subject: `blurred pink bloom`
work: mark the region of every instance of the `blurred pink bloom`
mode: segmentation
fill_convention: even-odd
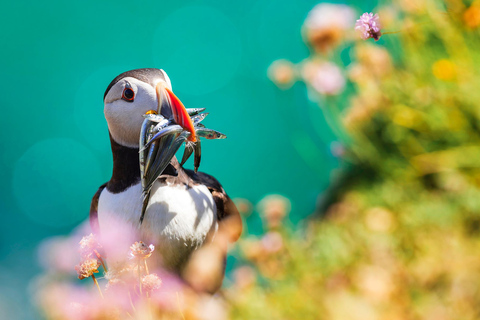
[[[326,29],[334,27],[341,29],[346,30],[352,27],[354,23],[355,17],[355,13],[352,8],[346,5],[325,3],[322,3],[315,6],[309,13],[305,21],[304,26],[309,29]]]
[[[280,251],[283,247],[283,239],[280,233],[273,231],[271,231],[267,233],[262,237],[261,242],[262,246],[266,252],[273,253]]]
[[[100,238],[100,242],[106,255],[106,261],[110,271],[111,267],[118,271],[122,269],[128,264],[128,257],[130,250],[130,246],[139,238],[137,230],[131,225],[123,221],[111,217],[106,222],[104,228],[101,228]]]
[[[346,154],[346,150],[344,145],[337,141],[334,141],[330,143],[330,151],[333,156],[338,158],[342,158]]]
[[[203,295],[198,298],[196,302],[195,312],[196,319],[201,320],[223,320],[230,319],[229,313],[229,309],[227,303],[224,298],[220,295],[211,296],[209,295]]]
[[[98,292],[92,287],[79,287],[64,283],[57,283],[40,287],[36,293],[36,298],[37,302],[44,312],[47,319],[57,319],[84,320],[105,318],[109,315],[112,315],[113,310],[112,305],[98,298]]]
[[[75,272],[73,267],[80,261],[78,253],[75,249],[82,236],[91,232],[91,231],[88,221],[84,222],[74,229],[68,237],[58,236],[45,239],[40,244],[38,248],[38,258],[42,267],[51,272],[59,272],[72,274]]]
[[[339,45],[345,37],[348,31],[351,30],[355,20],[355,13],[351,8],[345,5],[323,3],[314,7],[309,13],[303,25],[303,34],[310,45],[318,52],[325,53]]]
[[[290,213],[291,207],[291,203],[289,199],[283,196],[275,194],[273,194],[264,197],[257,205],[258,211],[260,212],[265,223],[268,228],[276,228],[280,227],[284,218]]]
[[[79,241],[80,246],[80,250],[79,250],[81,254],[84,258],[94,255],[94,256],[98,257],[98,252],[101,247],[100,243],[97,240],[94,234],[92,233],[88,236],[84,236],[80,242]]]
[[[74,271],[73,266],[79,262],[78,252],[71,249],[76,247],[77,241],[70,237],[52,237],[41,242],[38,249],[38,255],[40,263],[45,269],[52,272],[73,273]]]
[[[143,290],[150,293],[151,292],[157,290],[161,287],[162,283],[162,280],[155,274],[150,274],[144,276],[141,281],[142,281]]]
[[[155,245],[151,244],[148,246],[143,242],[141,241],[137,241],[139,242],[135,242],[130,248],[130,251],[129,256],[132,260],[134,258],[141,259],[145,259],[151,256],[154,250],[154,246]]]
[[[360,33],[361,37],[365,40],[372,38],[376,41],[379,40],[380,36],[382,35],[381,30],[381,26],[379,20],[378,14],[373,15],[373,13],[363,13],[360,17],[356,22],[355,26],[355,30],[356,30]]]
[[[267,71],[267,74],[271,81],[275,83],[279,88],[283,89],[287,89],[291,87],[295,81],[295,69],[294,64],[289,61],[282,59],[273,62],[269,67]]]
[[[234,281],[235,285],[238,289],[246,289],[253,286],[255,284],[256,278],[256,274],[252,267],[248,266],[245,265],[237,268],[233,272]]]
[[[344,88],[346,84],[346,80],[338,66],[334,64],[329,62],[325,62],[320,65],[316,71],[311,83],[313,88],[318,92],[325,95],[336,95],[340,93]]]
[[[132,311],[131,305],[137,305],[141,299],[137,294],[132,294],[134,286],[133,284],[128,284],[121,280],[110,280],[105,289],[105,293],[104,297],[105,303],[109,305],[109,306],[118,310],[125,310],[129,312],[133,312]]]
[[[241,215],[245,216],[246,217],[250,216],[253,210],[253,206],[251,202],[249,200],[242,198],[234,198],[233,200],[235,204]]]
[[[161,279],[161,285],[158,289],[151,292],[150,297],[153,303],[159,308],[166,311],[171,311],[178,310],[179,306],[179,300],[183,302],[183,295],[190,290],[186,287],[185,282],[176,275],[167,272],[162,270],[155,270],[155,274]],[[183,306],[182,309],[187,306]]]

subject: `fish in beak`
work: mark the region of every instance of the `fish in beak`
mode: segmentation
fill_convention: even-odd
[[[225,135],[217,131],[205,128],[201,123],[209,113],[201,113],[206,109],[202,108],[186,109],[183,104],[163,82],[159,82],[156,86],[156,91],[158,102],[158,109],[148,111],[144,116],[145,119],[142,125],[139,143],[140,149],[139,154],[141,178],[144,199],[140,223],[142,223],[149,200],[151,188],[157,179],[164,171],[180,147],[185,141],[185,150],[182,160],[182,165],[185,163],[192,153],[194,153],[194,170],[197,171],[200,164],[201,152],[200,137],[211,139],[225,139]]]
[[[191,118],[183,104],[173,92],[168,88],[164,82],[159,82],[156,87],[156,90],[158,102],[158,113],[162,115],[167,118],[171,119],[177,124],[190,133],[188,140],[194,142],[196,141],[196,136],[195,132],[194,125]]]

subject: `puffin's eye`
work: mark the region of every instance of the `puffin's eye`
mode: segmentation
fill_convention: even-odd
[[[133,102],[135,94],[132,88],[126,87],[123,91],[122,95],[122,99],[129,102]]]

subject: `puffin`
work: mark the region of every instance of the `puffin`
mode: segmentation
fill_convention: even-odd
[[[237,208],[218,180],[211,175],[184,168],[174,155],[176,150],[169,154],[172,159],[166,159],[168,164],[152,183],[146,203],[141,180],[139,153],[140,149],[139,140],[145,115],[151,113],[157,113],[167,119],[171,119],[169,125],[179,125],[194,135],[185,107],[180,103],[172,104],[173,100],[180,101],[173,94],[170,79],[164,69],[145,68],[132,70],[122,73],[113,79],[106,89],[104,96],[104,114],[108,125],[113,161],[112,175],[109,181],[101,185],[93,197],[90,208],[90,224],[93,232],[100,235],[109,228],[111,219],[116,219],[130,226],[139,236],[141,241],[155,245],[155,252],[149,260],[153,258],[155,266],[181,276],[194,252],[216,241],[223,249],[238,239],[242,231],[242,222]],[[161,99],[164,94],[170,95],[173,99]],[[112,266],[106,253],[107,265]],[[225,267],[221,276],[216,278],[223,279]],[[221,283],[212,286],[217,289]],[[226,249],[222,252],[226,258]]]

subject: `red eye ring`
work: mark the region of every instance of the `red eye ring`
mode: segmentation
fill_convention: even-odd
[[[125,87],[122,94],[122,99],[129,102],[133,102],[135,95],[135,93],[132,88],[128,87]]]

